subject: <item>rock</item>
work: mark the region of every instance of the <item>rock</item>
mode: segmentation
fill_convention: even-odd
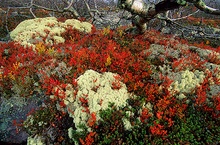
[[[36,94],[31,97],[27,99],[20,97],[12,97],[8,99],[6,99],[2,97],[0,98],[0,144],[4,144],[2,142],[10,144],[22,144],[26,142],[28,135],[25,130],[21,129],[23,128],[18,125],[17,127],[15,124],[20,124],[23,119],[24,122],[25,118],[26,120],[27,114],[41,106],[41,104],[44,100],[42,96],[41,98],[40,96]]]

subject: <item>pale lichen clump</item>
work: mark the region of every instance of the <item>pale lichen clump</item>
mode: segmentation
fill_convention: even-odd
[[[128,93],[127,88],[125,84],[121,82],[119,75],[111,72],[106,72],[102,74],[97,72],[93,70],[88,70],[82,75],[75,80],[78,86],[74,87],[70,84],[67,84],[63,90],[60,86],[54,87],[53,93],[55,94],[50,96],[51,99],[55,99],[58,98],[61,102],[62,98],[65,105],[65,109],[57,103],[57,108],[60,110],[66,110],[70,117],[74,118],[74,123],[77,130],[75,131],[79,132],[84,131],[80,127],[82,124],[86,126],[88,132],[91,132],[92,130],[89,124],[89,119],[90,121],[93,115],[93,121],[97,122],[102,119],[99,115],[101,111],[108,109],[110,104],[113,104],[116,108],[118,110],[123,107],[128,106],[127,100],[132,97],[130,93]],[[132,127],[131,124],[127,118],[123,118],[124,128],[129,131]],[[72,127],[67,131],[69,131],[69,137],[73,139],[72,134]],[[126,112],[129,116],[132,115],[132,112]]]
[[[88,101],[88,109],[90,113],[92,113],[96,114],[96,121],[100,120],[99,112],[108,108],[110,103],[114,103],[115,107],[119,109],[119,107],[125,107],[127,104],[126,100],[129,98],[129,94],[127,91],[126,85],[121,82],[122,81],[116,80],[118,75],[110,72],[106,72],[102,74],[92,70],[87,70],[86,72],[77,79],[78,89],[77,87],[78,90],[75,101],[67,106],[69,109],[68,110],[75,108],[74,112],[75,113],[70,116],[74,118],[74,121],[76,128],[80,130],[81,129],[77,127],[81,124],[87,124],[87,122],[90,117],[90,114],[86,111],[82,111],[87,109],[86,108],[82,106],[82,100],[86,100],[87,103]],[[115,83],[119,84],[118,85],[117,89],[112,85]]]
[[[45,142],[41,136],[36,135],[33,137],[28,137],[27,141],[27,145],[45,145]]]
[[[179,77],[175,79],[175,80],[171,85],[169,89],[172,92],[176,92],[174,93],[180,94],[176,96],[176,98],[181,100],[187,97],[183,94],[187,94],[192,93],[194,92],[196,87],[200,85],[204,80],[205,76],[205,73],[203,71],[195,70],[194,72],[188,70],[182,71],[181,71],[179,76]]]
[[[88,33],[91,32],[92,26],[93,25],[87,22],[80,22],[79,20],[73,19],[69,19],[67,20],[63,23],[58,21],[57,18],[53,17],[48,17],[44,18],[38,18],[26,20],[20,23],[10,34],[11,39],[16,42],[19,43],[24,46],[32,46],[34,49],[36,44],[40,42],[44,42],[47,45],[51,45],[55,44],[64,43],[65,39],[60,35],[65,32],[68,27],[71,27],[76,29],[80,31]]]

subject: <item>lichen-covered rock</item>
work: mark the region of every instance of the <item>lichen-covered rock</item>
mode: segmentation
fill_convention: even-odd
[[[0,100],[0,142],[7,142],[13,144],[21,144],[24,142],[26,142],[28,135],[26,131],[19,126],[14,125],[16,124],[20,124],[22,120],[26,120],[27,116],[26,116],[30,111],[34,109],[38,109],[44,101],[45,96],[44,96],[41,94],[34,94],[32,97],[28,98],[18,97],[14,97],[14,96],[8,99],[1,97]],[[19,129],[19,133],[18,131]]]
[[[92,24],[91,24],[87,22],[80,22],[79,20],[73,19],[69,19],[64,22],[60,22],[54,17],[47,17],[45,18],[38,18],[26,20],[20,23],[10,34],[11,39],[16,42],[20,43],[22,45],[35,47],[34,43],[35,44],[43,41],[45,44],[50,45],[61,43],[65,43],[65,39],[60,35],[65,32],[68,27],[72,27],[80,31],[88,33],[90,32],[92,28]]]

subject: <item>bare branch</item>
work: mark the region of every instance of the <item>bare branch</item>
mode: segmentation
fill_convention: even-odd
[[[7,32],[8,33],[9,33],[8,24],[8,19],[10,8],[11,7],[8,7],[6,13],[6,27],[5,25]]]
[[[194,6],[195,6],[200,10],[205,12],[206,13],[214,15],[220,15],[220,9],[216,9],[206,5],[204,1],[205,0],[178,0],[181,1],[183,3],[189,2],[190,3],[194,4]],[[178,4],[182,5],[181,4],[181,3],[176,0]]]
[[[220,15],[220,10],[219,9],[215,9],[208,6],[202,1],[204,0],[197,0],[197,2],[194,2],[194,5],[199,9],[205,12],[206,13],[208,13],[214,15]]]
[[[83,0],[85,4],[90,16],[93,17],[93,14],[91,13],[91,9],[89,5],[86,0]]]
[[[29,10],[33,17],[36,18],[36,15],[33,13],[32,8],[33,4],[33,0],[31,0],[30,9]]]
[[[69,11],[73,14],[74,18],[77,18],[78,20],[79,16],[79,15],[75,8],[72,6],[74,2],[74,0],[73,0],[70,2],[67,0],[62,0],[64,3],[68,5],[68,7],[66,8],[69,8],[63,11]]]
[[[160,15],[157,17],[161,20],[163,20],[170,24],[172,24],[172,26],[178,27],[180,28],[176,28],[183,33],[182,34],[182,35],[185,39],[184,32],[182,31],[187,31],[188,35],[190,34],[191,35],[190,37],[195,39],[196,38],[207,38],[215,40],[220,40],[220,36],[219,34],[215,34],[214,31],[215,30],[213,30],[213,34],[205,32],[205,29],[201,28],[203,27],[198,26],[192,27],[188,26],[184,26],[178,23],[167,17],[163,17]],[[208,29],[215,29],[216,28],[211,28],[211,27]]]
[[[67,10],[70,9],[70,8],[73,4],[74,0],[71,0],[71,1],[67,7],[63,9]]]
[[[169,18],[169,20],[174,21],[185,19],[199,12],[199,10],[196,11],[186,16],[180,17],[181,18],[172,19],[174,18]]]

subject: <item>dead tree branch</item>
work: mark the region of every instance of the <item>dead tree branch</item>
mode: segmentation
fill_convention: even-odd
[[[130,12],[134,15],[136,15],[133,20],[133,25],[136,26],[137,33],[144,33],[146,29],[147,25],[147,23],[157,15],[157,14],[166,12],[167,11],[176,9],[182,6],[186,6],[187,2],[189,2],[193,4],[199,9],[207,13],[213,14],[216,15],[220,15],[220,11],[217,9],[212,8],[207,6],[204,2],[203,0],[165,0],[160,2],[156,4],[152,3],[148,4],[146,3],[142,0],[119,0],[118,2],[118,6],[121,8],[126,10]]]

